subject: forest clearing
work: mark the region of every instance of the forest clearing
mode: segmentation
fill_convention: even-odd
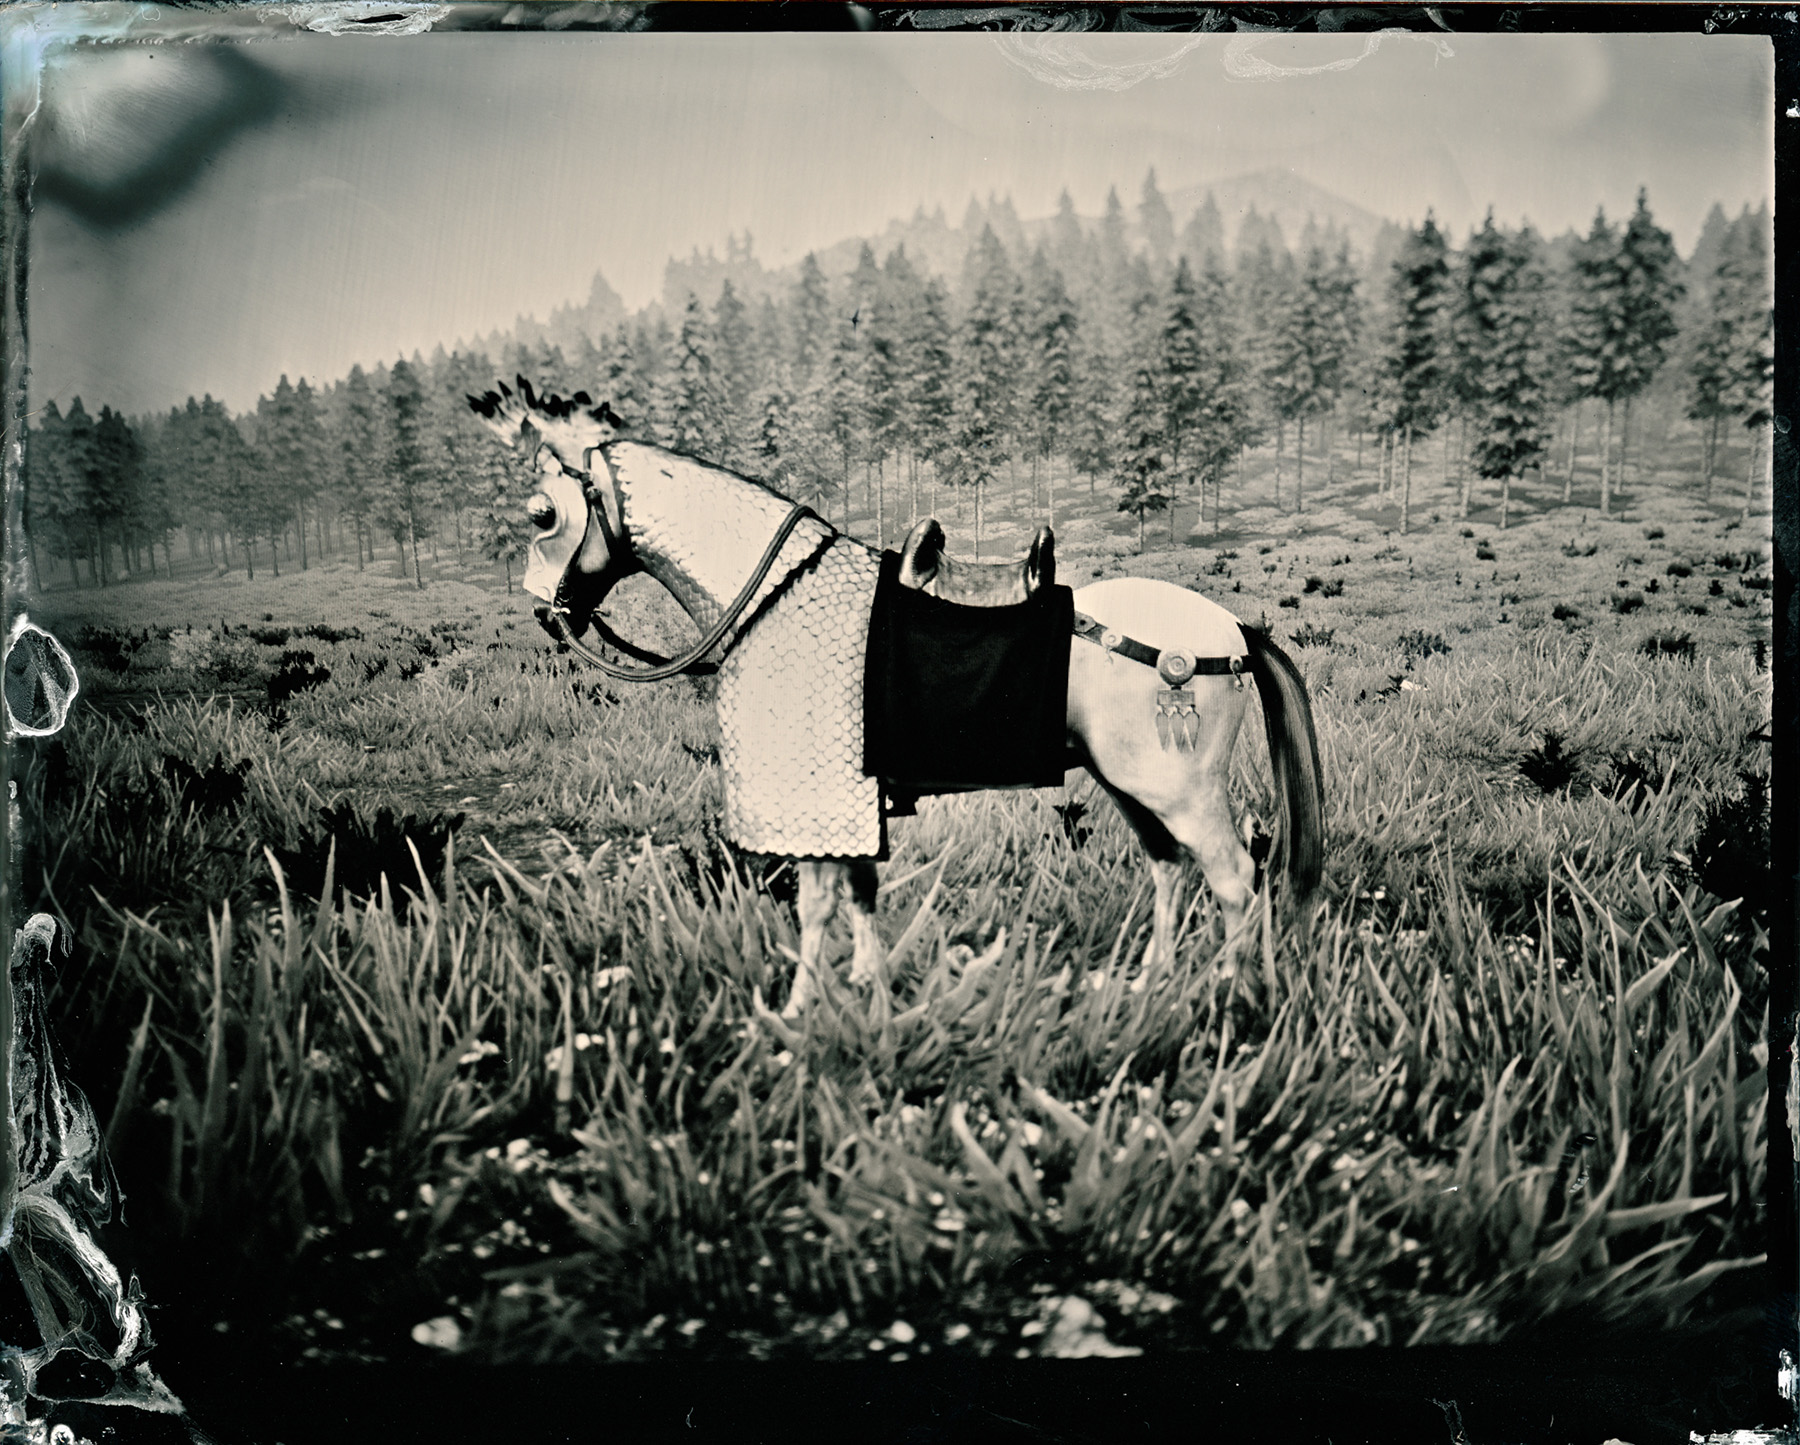
[[[606,684],[556,654],[491,567],[439,567],[422,590],[400,560],[44,594],[32,614],[74,647],[84,691],[63,735],[19,747],[28,898],[77,926],[57,1005],[72,1076],[94,1099],[131,1206],[118,1246],[179,1334],[221,1327],[327,1361],[450,1349],[491,1361],[699,1354],[804,1357],[1466,1342],[1707,1320],[1758,1298],[1767,1047],[1768,514],[1699,498],[1693,428],[1646,456],[1603,520],[1589,491],[1517,488],[1507,529],[1481,500],[1461,522],[1455,488],[1421,486],[1409,535],[1346,436],[1305,513],[1244,504],[1229,534],[1138,554],[1133,522],[1071,480],[1058,501],[1062,576],[1159,575],[1207,593],[1290,649],[1312,689],[1327,787],[1326,902],[1310,923],[1275,922],[1267,953],[1231,970],[1196,869],[1174,968],[1141,968],[1149,911],[1135,840],[1080,773],[1060,791],[933,799],[897,827],[878,918],[895,956],[891,995],[837,990],[799,1024],[772,1015],[797,946],[789,875],[732,855],[717,833],[716,729],[705,681]],[[613,625],[653,647],[686,640],[664,600],[634,583],[617,596]],[[1239,748],[1239,798],[1268,815],[1261,741]],[[265,1318],[232,1314],[237,1297],[283,1303]]]

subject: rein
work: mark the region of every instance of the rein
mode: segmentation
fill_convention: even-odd
[[[632,668],[613,663],[577,641],[568,624],[569,608],[553,603],[546,609],[547,617],[570,650],[608,676],[621,681],[646,682],[657,681],[686,672],[716,672],[715,666],[699,662],[732,629],[766,578],[783,546],[801,521],[817,515],[806,505],[796,503],[777,529],[743,588],[700,642],[679,657],[670,659],[622,640],[595,614],[589,621],[606,641],[629,655],[655,665],[645,668]],[[608,550],[608,572],[617,564],[623,570],[638,570],[621,560],[631,555],[624,537],[611,526],[603,500],[594,497],[595,488],[592,473],[565,467],[582,482],[590,498],[601,503],[595,508]]]

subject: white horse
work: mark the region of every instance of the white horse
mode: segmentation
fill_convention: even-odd
[[[1067,696],[1067,740],[1071,766],[1084,766],[1128,818],[1150,857],[1155,895],[1150,958],[1172,961],[1183,849],[1197,860],[1222,913],[1230,947],[1243,947],[1258,870],[1235,825],[1227,791],[1231,757],[1247,703],[1240,679],[1228,673],[1192,677],[1192,746],[1171,746],[1157,733],[1157,709],[1166,684],[1156,668],[1114,650],[1120,639],[1203,659],[1238,659],[1261,693],[1278,810],[1273,863],[1299,901],[1316,890],[1322,870],[1322,786],[1310,705],[1302,678],[1284,653],[1220,606],[1178,585],[1121,577],[1076,589],[1074,607],[1104,628],[1104,641],[1071,636]],[[733,648],[756,626],[755,612],[757,568],[802,553],[785,534],[802,510],[759,483],[661,448],[623,440],[611,409],[586,397],[537,396],[521,377],[517,394],[504,385],[469,403],[502,441],[536,445],[542,488],[527,505],[536,527],[523,586],[539,600],[539,617],[571,641],[584,631],[606,590],[627,572],[643,570],[668,589],[706,635],[701,646],[653,675],[670,675],[718,644]],[[886,955],[874,922],[876,869],[870,858],[799,858],[800,957],[787,1011],[796,1014],[817,991],[826,929],[844,894],[852,906],[852,983],[881,978]],[[836,535],[808,512],[807,527]]]

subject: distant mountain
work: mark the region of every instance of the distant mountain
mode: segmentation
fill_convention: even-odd
[[[1165,195],[1178,233],[1210,192],[1221,215],[1227,252],[1234,252],[1246,219],[1254,229],[1276,223],[1289,250],[1296,248],[1309,221],[1322,230],[1331,225],[1348,238],[1366,266],[1396,253],[1401,230],[1389,221],[1290,172],[1272,169],[1180,189]],[[829,278],[851,273],[866,242],[881,262],[902,245],[917,268],[955,283],[967,253],[987,224],[1018,258],[1049,237],[1052,218],[1020,219],[1010,198],[990,195],[985,202],[972,197],[958,225],[950,224],[941,206],[928,213],[920,206],[908,219],[891,221],[876,235],[849,237],[816,249],[818,264]],[[709,247],[666,262],[661,298],[648,309],[679,315],[690,291],[710,308],[727,278],[744,301],[785,294],[798,277],[798,263],[771,270],[755,255],[751,235],[729,236],[724,257]],[[535,346],[548,340],[572,355],[584,335],[600,345],[626,315],[622,301],[597,271],[586,303],[556,308],[547,322],[522,316],[511,330],[477,338],[476,345],[496,356],[515,341]],[[1133,203],[1126,205],[1128,242],[1141,246]],[[1095,232],[1099,217],[1077,216],[1085,232]]]
[[[1295,249],[1309,221],[1322,230],[1331,225],[1348,237],[1355,250],[1366,260],[1385,250],[1383,231],[1395,229],[1390,221],[1289,171],[1273,168],[1168,192],[1165,198],[1179,230],[1210,192],[1221,215],[1227,247],[1235,251],[1240,227],[1252,211],[1277,223],[1289,250]]]

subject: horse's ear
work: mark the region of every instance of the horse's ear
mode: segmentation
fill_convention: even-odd
[[[472,412],[485,418],[491,419],[495,413],[499,399],[493,392],[489,391],[479,398],[471,394],[466,394],[465,398]]]
[[[512,391],[504,380],[498,380],[497,383],[501,397],[509,398],[513,395]]]
[[[1043,526],[1035,534],[1026,559],[1028,592],[1055,586],[1054,536],[1051,527]]]
[[[622,418],[615,412],[608,401],[603,400],[598,407],[592,409],[589,414],[595,420],[611,427],[616,430],[624,430],[626,425]]]
[[[917,589],[926,586],[937,573],[942,562],[946,536],[935,518],[928,517],[918,522],[911,530],[901,548],[900,580],[902,584]]]
[[[529,408],[537,409],[539,405],[531,384],[522,374],[517,374],[516,381],[521,395]]]
[[[592,405],[592,397],[584,390],[577,390],[571,398],[571,406],[588,407]]]

